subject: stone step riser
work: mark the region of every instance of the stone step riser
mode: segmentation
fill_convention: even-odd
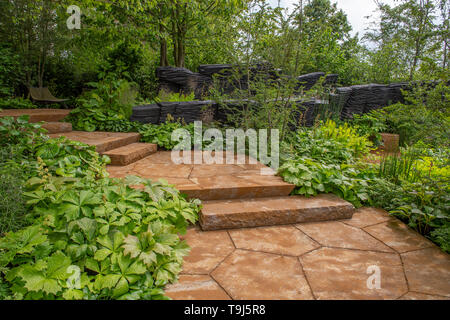
[[[125,166],[135,162],[156,152],[157,152],[157,144],[139,143],[134,143],[115,149],[113,149],[102,153],[103,155],[107,155],[111,160],[111,165],[120,166]]]
[[[204,231],[213,230],[252,227],[280,225],[299,223],[347,219],[351,218],[355,209],[351,204],[333,195],[327,194],[309,198],[299,196],[244,199],[209,201],[205,201],[200,215],[200,226]]]

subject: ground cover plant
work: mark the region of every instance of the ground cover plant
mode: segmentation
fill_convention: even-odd
[[[184,233],[187,225],[196,221],[199,208],[198,201],[188,201],[175,189],[164,182],[154,182],[136,177],[129,177],[125,180],[108,178],[105,169],[108,158],[99,156],[92,147],[62,138],[49,140],[40,130],[38,124],[29,124],[24,117],[16,121],[12,118],[2,118],[0,127],[1,131],[2,150],[15,145],[17,141],[28,141],[14,159],[8,162],[31,168],[20,172],[25,176],[17,195],[25,206],[25,211],[15,210],[8,201],[0,208],[9,214],[2,216],[1,225],[5,233],[0,239],[0,299],[165,299],[163,288],[166,284],[175,280],[181,269],[182,259],[190,251],[185,242],[181,241],[178,235]],[[14,215],[15,225],[7,224],[10,215]]]

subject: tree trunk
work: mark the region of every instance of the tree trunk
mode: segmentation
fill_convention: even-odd
[[[159,34],[160,41],[160,66],[167,66],[169,65],[168,61],[167,52],[167,42],[163,34],[164,30],[164,28],[162,24],[160,22],[159,27],[160,36]]]
[[[160,42],[160,66],[167,66],[169,65],[168,61],[167,52],[167,40],[161,37]]]
[[[177,46],[176,51],[177,49],[177,55],[176,66],[179,67],[185,67],[185,48],[184,37],[182,36],[178,36],[177,39]]]

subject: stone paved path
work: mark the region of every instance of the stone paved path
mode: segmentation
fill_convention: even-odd
[[[190,228],[184,238],[192,248],[190,255],[186,257],[179,282],[167,287],[166,294],[173,299],[196,299],[200,300],[217,299],[450,299],[450,256],[440,250],[437,246],[382,210],[371,208],[361,208],[355,212],[352,219],[337,221],[215,231],[201,231],[197,226]],[[381,269],[381,289],[367,289],[367,268],[374,265]]]

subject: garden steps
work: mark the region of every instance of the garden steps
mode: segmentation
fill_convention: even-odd
[[[71,110],[65,109],[8,109],[0,112],[0,117],[11,116],[15,118],[19,117],[23,115],[29,115],[29,122],[33,123],[40,122],[57,122],[62,120],[69,115]]]
[[[110,150],[123,147],[131,144],[139,142],[140,138],[140,133],[128,133],[106,132],[94,132],[74,131],[70,131],[72,132],[48,134],[52,138],[56,138],[64,136],[71,140],[82,142],[96,147],[96,151],[101,154]]]
[[[125,166],[135,162],[157,152],[157,145],[149,143],[133,143],[114,149],[102,153],[103,155],[107,155],[111,160],[111,165],[120,166]]]
[[[301,196],[288,196],[242,199],[222,200],[204,201],[200,216],[200,226],[204,231],[212,230],[266,226],[311,222],[347,219],[351,218],[355,209],[353,205],[332,194],[323,194],[308,198]]]
[[[202,200],[203,207],[199,215],[200,226],[205,230],[218,230],[223,229],[278,225],[297,223],[347,219],[351,218],[355,209],[352,204],[332,194],[324,194],[308,198],[301,196],[289,196],[296,186],[286,182],[272,170],[259,162],[250,163],[248,155],[244,164],[222,162],[222,164],[190,163],[175,164],[172,160],[172,155],[170,151],[159,151],[130,164],[122,166],[114,165],[107,166],[110,177],[123,178],[129,175],[135,175],[154,181],[164,179],[189,198]],[[134,186],[140,188],[143,186]]]

